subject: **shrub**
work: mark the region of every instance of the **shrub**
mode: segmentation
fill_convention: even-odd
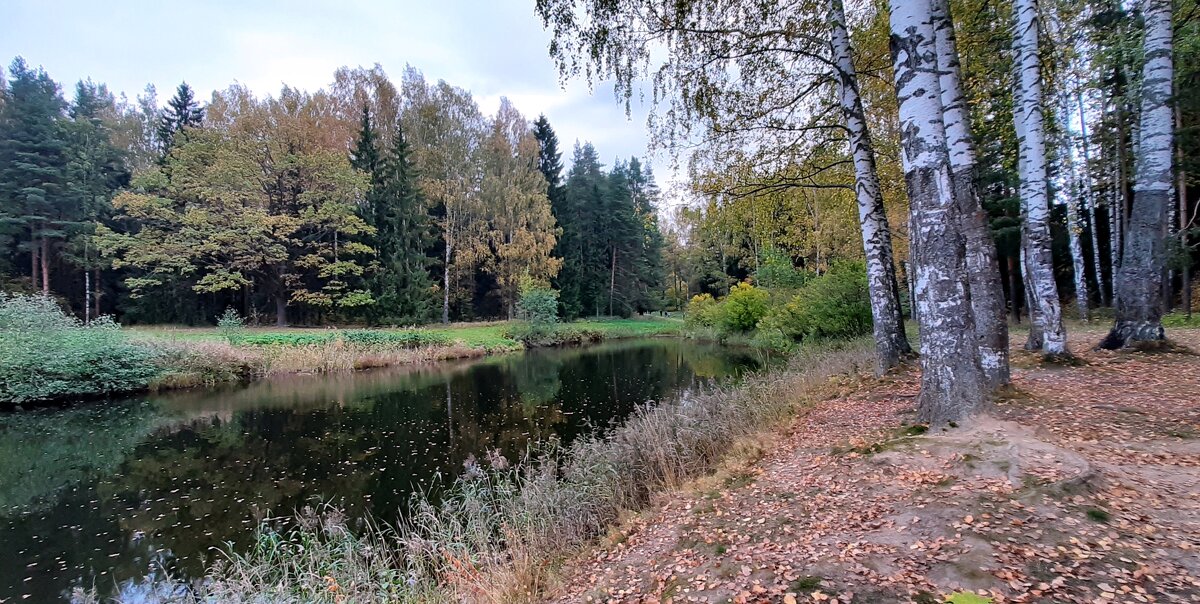
[[[758,285],[771,291],[778,290],[794,290],[803,286],[813,276],[809,272],[796,267],[791,257],[783,251],[773,247],[767,247],[761,254],[761,258],[755,274],[755,280]]]
[[[558,311],[559,293],[554,289],[526,282],[522,287],[518,307],[519,316],[533,326],[543,326],[556,324],[558,320]]]
[[[722,303],[721,320],[722,326],[729,331],[747,332],[753,330],[761,319],[767,314],[769,297],[767,291],[744,282],[737,284],[731,288],[730,293]]]
[[[392,331],[364,330],[349,330],[341,333],[341,337],[346,343],[363,347],[380,349],[389,348],[418,348],[426,346],[445,345],[450,343],[450,339],[442,335],[426,331],[416,330]]]
[[[20,403],[133,391],[144,388],[157,373],[153,353],[146,347],[130,342],[110,318],[102,317],[87,325],[64,313],[54,300],[43,296],[13,295],[0,293],[0,403]]]
[[[774,309],[760,323],[760,339],[772,347],[785,349],[802,340],[844,339],[871,333],[872,318],[864,265],[860,263],[836,264],[830,271],[806,284],[790,302]]]
[[[268,373],[269,361],[260,351],[251,348],[239,347],[223,342],[211,342],[199,341],[181,342],[161,340],[149,340],[144,343],[154,351],[156,364],[161,368],[161,372],[151,383],[152,389],[184,388],[202,386],[210,387],[223,383],[245,381],[262,377]]]
[[[246,334],[245,324],[245,320],[237,311],[232,308],[227,308],[217,321],[218,330],[221,335],[229,344],[234,345],[240,344]]]
[[[692,297],[687,306],[685,313],[685,322],[690,327],[713,327],[719,322],[721,313],[720,303],[709,294],[703,293]]]

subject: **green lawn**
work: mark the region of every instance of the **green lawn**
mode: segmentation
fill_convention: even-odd
[[[570,327],[598,332],[606,339],[678,334],[683,324],[679,318],[647,317],[625,319],[613,318],[586,319],[564,324]],[[518,342],[505,336],[510,323],[505,321],[490,322],[458,323],[442,326],[437,324],[416,328],[414,330],[435,335],[441,335],[471,347],[489,349],[515,349],[521,347]],[[150,337],[192,341],[217,340],[222,337],[216,327],[142,326],[133,326],[128,328],[133,334]],[[248,334],[317,334],[334,330],[330,328],[306,327],[251,327],[246,330]],[[380,331],[403,331],[391,327]]]

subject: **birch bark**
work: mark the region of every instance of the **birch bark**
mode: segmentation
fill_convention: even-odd
[[[1098,226],[1096,208],[1097,202],[1091,178],[1091,161],[1090,144],[1085,107],[1083,98],[1082,87],[1077,81],[1076,101],[1080,120],[1080,130],[1083,159],[1081,183],[1088,215],[1088,225],[1092,246],[1092,262],[1099,296],[1104,306],[1109,306],[1111,302],[1109,291],[1105,287],[1101,262],[1101,245],[1098,233]]]
[[[890,42],[900,119],[902,160],[911,208],[912,239],[916,242],[915,301],[921,333],[920,344],[922,378],[918,404],[919,418],[936,426],[960,420],[974,412],[982,404],[984,387],[966,270],[965,249],[958,207],[954,199],[937,70],[936,45],[929,0],[890,0]]]
[[[912,350],[906,335],[898,293],[891,234],[883,202],[872,141],[867,125],[852,57],[852,49],[846,25],[842,0],[829,0],[832,51],[840,85],[840,104],[847,131],[855,172],[855,189],[865,257],[876,347],[876,373],[881,374],[898,365]]]
[[[1018,86],[1014,118],[1018,136],[1019,155],[1020,195],[1025,207],[1024,221],[1027,232],[1026,259],[1031,290],[1042,319],[1043,333],[1043,350],[1048,356],[1069,355],[1053,269],[1050,244],[1049,209],[1043,116],[1041,68],[1038,51],[1039,35],[1038,0],[1015,0],[1013,5],[1015,26],[1014,37]]]
[[[1140,341],[1157,341],[1165,338],[1161,323],[1163,270],[1165,259],[1165,239],[1163,234],[1174,189],[1172,174],[1173,118],[1170,102],[1173,82],[1172,7],[1171,0],[1146,0],[1143,11],[1145,22],[1145,61],[1142,78],[1141,109],[1133,200],[1125,239],[1117,288],[1116,321],[1108,336],[1100,343],[1101,347],[1112,349],[1128,346]]]
[[[965,257],[981,367],[987,386],[994,389],[1010,382],[1010,372],[1008,354],[1009,338],[1004,296],[996,248],[989,229],[987,216],[982,206],[977,174],[977,155],[971,135],[970,118],[962,88],[960,69],[953,23],[948,0],[930,0],[936,39],[937,61],[944,123],[952,178],[953,193],[958,206],[965,246]]]

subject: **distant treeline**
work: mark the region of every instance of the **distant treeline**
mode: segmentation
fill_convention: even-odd
[[[46,72],[17,58],[0,78],[0,284],[8,291],[42,292],[56,297],[82,319],[111,314],[124,322],[209,324],[228,307],[260,322],[405,324],[513,316],[522,287],[550,285],[561,291],[560,313],[567,318],[604,314],[627,315],[661,308],[664,297],[663,242],[655,209],[658,193],[650,168],[633,157],[605,169],[591,144],[576,144],[572,169],[565,175],[556,135],[544,116],[531,124],[505,98],[495,116],[484,116],[468,92],[443,82],[431,83],[411,67],[396,86],[379,67],[338,70],[330,87],[309,93],[285,86],[276,96],[259,97],[237,83],[202,104],[185,82],[161,110],[152,85],[133,102],[88,79],[77,84],[70,102]]]

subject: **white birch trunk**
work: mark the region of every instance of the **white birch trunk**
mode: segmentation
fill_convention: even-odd
[[[1141,106],[1133,199],[1117,285],[1116,323],[1101,345],[1105,348],[1119,348],[1141,341],[1157,341],[1165,338],[1161,323],[1165,242],[1163,235],[1174,188],[1172,175],[1173,117],[1170,103],[1173,83],[1172,42],[1172,0],[1147,0],[1143,9],[1145,21],[1145,61],[1142,77]]]
[[[1104,282],[1101,259],[1102,252],[1098,231],[1098,226],[1096,209],[1097,201],[1091,178],[1091,156],[1086,113],[1081,85],[1077,83],[1076,99],[1080,122],[1081,145],[1083,160],[1081,185],[1087,210],[1088,225],[1092,246],[1092,263],[1099,295],[1102,303],[1107,307],[1110,303],[1110,298]]]
[[[1075,287],[1077,311],[1081,320],[1086,321],[1090,320],[1090,298],[1086,275],[1086,263],[1084,257],[1082,245],[1083,228],[1080,222],[1078,207],[1079,180],[1071,156],[1071,148],[1066,148],[1064,161],[1065,175],[1063,186],[1064,200],[1066,206],[1069,240],[1069,246],[1072,262]]]
[[[1111,174],[1111,185],[1107,199],[1109,227],[1110,263],[1110,274],[1109,285],[1111,294],[1111,302],[1115,307],[1118,296],[1116,284],[1119,273],[1123,231],[1121,219],[1123,211],[1120,201],[1119,182],[1115,169]]]
[[[936,59],[936,46],[929,0],[890,0],[891,49],[899,108],[902,160],[912,213],[910,238],[915,242],[915,303],[921,330],[920,347],[922,375],[917,414],[935,426],[961,420],[976,411],[983,402],[985,388],[979,360],[959,212],[953,192]]]
[[[960,68],[953,23],[948,0],[931,0],[932,21],[936,36],[936,47],[943,116],[955,199],[958,206],[965,246],[965,257],[981,367],[987,385],[993,390],[1010,382],[1008,351],[1009,338],[1004,296],[996,248],[989,229],[987,216],[982,206],[977,175],[977,157],[971,134],[971,126],[961,82]]]
[[[906,335],[898,293],[891,234],[883,202],[876,166],[874,149],[866,121],[852,57],[852,49],[846,25],[842,0],[829,0],[832,51],[840,83],[840,103],[847,130],[855,172],[856,197],[864,250],[876,348],[876,373],[881,374],[896,366],[912,351]]]
[[[1025,206],[1024,222],[1027,228],[1027,262],[1031,288],[1043,321],[1044,339],[1043,351],[1050,356],[1069,355],[1053,269],[1050,244],[1049,209],[1043,116],[1041,69],[1038,52],[1038,0],[1015,0],[1013,5],[1015,26],[1014,41],[1017,68],[1018,94],[1014,109],[1014,118],[1018,132],[1020,188],[1020,195]]]

